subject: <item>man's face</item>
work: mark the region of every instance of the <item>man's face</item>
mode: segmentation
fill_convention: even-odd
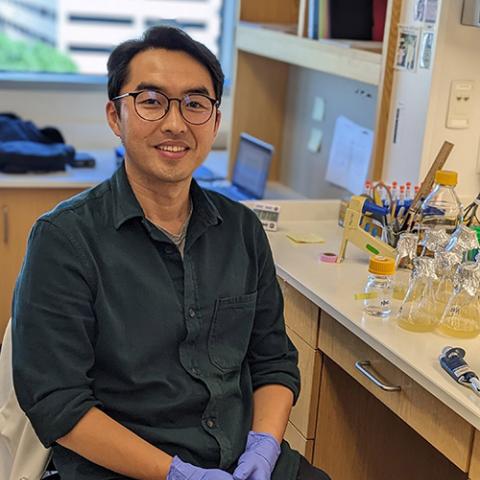
[[[185,121],[180,112],[178,102],[173,101],[166,116],[156,121],[148,121],[139,117],[134,108],[134,97],[128,96],[120,101],[120,115],[111,101],[107,105],[107,119],[114,133],[121,138],[126,150],[125,159],[129,175],[140,181],[174,183],[189,180],[194,170],[203,162],[210,150],[217,133],[220,121],[220,112],[215,108],[211,118],[203,125],[192,125]],[[129,74],[119,94],[136,91],[146,88],[156,89],[170,97],[181,98],[185,95],[195,93],[203,93],[215,99],[212,79],[206,67],[184,52],[161,49],[150,49],[136,55],[129,64]]]

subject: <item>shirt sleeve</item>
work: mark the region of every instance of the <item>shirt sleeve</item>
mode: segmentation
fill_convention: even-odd
[[[92,279],[88,275],[88,261],[75,243],[73,236],[48,220],[40,219],[33,228],[29,238],[26,256],[16,285],[13,302],[12,331],[13,352],[12,361],[14,385],[19,404],[25,412],[42,443],[47,447],[69,432],[90,408],[102,405],[94,396],[92,389],[93,378],[90,373],[94,363],[95,317],[93,311]]]
[[[250,342],[248,356],[254,390],[264,385],[271,384],[281,384],[292,390],[296,402],[300,389],[300,376],[298,368],[298,352],[286,333],[283,310],[284,306],[282,294],[276,276],[275,268],[269,242],[261,224],[257,222],[256,244],[258,248],[259,274],[255,320]]]

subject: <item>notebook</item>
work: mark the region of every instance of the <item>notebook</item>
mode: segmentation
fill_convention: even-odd
[[[217,192],[222,194],[233,200],[255,200],[262,199],[264,196],[269,170],[274,150],[273,146],[246,133],[241,133],[239,143],[236,159],[231,182],[226,181],[219,183],[205,184],[201,184],[203,188]]]

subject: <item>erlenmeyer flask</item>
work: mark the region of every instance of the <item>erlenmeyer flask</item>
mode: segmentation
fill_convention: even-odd
[[[416,256],[418,241],[418,235],[411,233],[402,233],[399,237],[396,249],[397,253],[395,263],[395,271],[396,271],[393,283],[393,297],[398,300],[403,300],[407,292],[411,274],[413,269],[413,260]]]
[[[439,328],[441,332],[453,337],[469,338],[474,337],[480,333],[480,305],[478,296],[480,281],[480,268],[478,264],[474,262],[467,262],[460,265],[454,277],[454,290],[445,309]]]
[[[437,251],[434,256],[435,274],[436,272],[437,279],[433,281],[435,299],[436,303],[435,305],[436,315],[441,318],[453,292],[453,278],[458,267],[461,262],[462,256],[453,252]]]
[[[436,315],[435,306],[435,300],[433,286],[433,282],[436,278],[434,267],[434,259],[429,257],[418,257],[413,260],[414,268],[406,295],[398,313],[397,318],[398,323],[401,327],[409,330],[421,332],[433,330],[441,319]]]

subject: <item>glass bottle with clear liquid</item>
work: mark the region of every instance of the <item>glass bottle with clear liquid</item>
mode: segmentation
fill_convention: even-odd
[[[369,274],[365,288],[364,310],[367,314],[378,317],[387,317],[391,312],[392,294],[393,290],[392,285],[392,279],[395,272],[395,263],[393,259],[381,256],[371,256],[369,263]]]
[[[428,229],[444,229],[450,235],[463,220],[463,209],[455,190],[457,183],[457,173],[453,171],[443,170],[438,170],[435,175],[435,183],[433,189],[425,199],[421,206],[418,224],[418,228],[420,235],[420,241],[423,241],[422,232]]]

